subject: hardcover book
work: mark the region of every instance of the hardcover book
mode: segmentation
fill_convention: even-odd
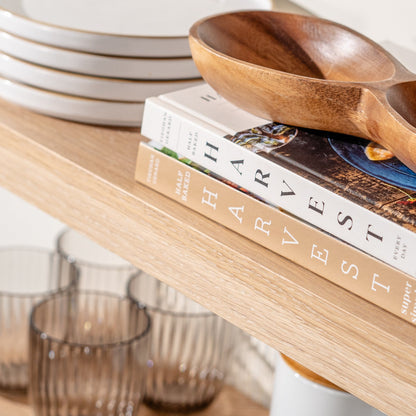
[[[398,270],[307,223],[251,195],[247,191],[199,166],[186,158],[182,158],[175,153],[152,142],[148,144],[141,141],[137,158],[135,179],[144,184],[230,229],[318,274],[323,277],[412,323],[416,323],[416,300],[414,294],[415,279],[403,272]]]
[[[274,205],[412,276],[416,277],[416,206],[416,175],[383,149],[370,142],[358,138],[288,126],[253,116],[228,102],[220,96],[207,84],[151,98],[146,100],[142,128],[142,134],[238,185]]]

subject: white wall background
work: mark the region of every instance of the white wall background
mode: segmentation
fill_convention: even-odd
[[[336,21],[359,31],[377,42],[388,41],[394,42],[416,51],[416,27],[415,23],[416,11],[416,0],[350,0],[346,1],[340,0],[297,0],[294,2],[313,13],[321,17]]]
[[[0,187],[0,246],[18,245],[44,247],[50,249],[54,248],[55,239],[60,230],[64,228],[64,224],[58,221],[9,192]]]

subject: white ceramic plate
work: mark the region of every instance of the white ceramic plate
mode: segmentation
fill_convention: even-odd
[[[272,9],[272,0],[103,0],[0,0],[0,29],[28,39],[59,47],[82,51],[105,54],[127,56],[154,57],[167,57],[190,56],[190,52],[187,37],[190,26],[198,19],[209,15],[243,9]]]
[[[114,56],[108,56],[68,50],[41,44],[18,37],[5,32],[0,32],[0,51],[12,56],[23,60],[57,69],[89,75],[130,79],[155,80],[174,80],[198,78],[200,75],[191,57],[183,58],[133,58]]]
[[[137,127],[141,125],[144,103],[132,103],[96,100],[55,93],[22,84],[0,77],[0,97],[4,99],[27,108],[34,111],[51,116],[68,120],[92,124],[119,126],[130,126]]]
[[[187,80],[181,81],[152,81],[120,80],[112,78],[96,77],[78,74],[52,69],[23,61],[4,54],[0,52],[0,76],[36,87],[56,92],[88,98],[107,100],[140,102],[149,97],[197,85],[202,82],[202,79]]]

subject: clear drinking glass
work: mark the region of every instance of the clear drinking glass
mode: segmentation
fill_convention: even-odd
[[[205,407],[212,402],[223,386],[226,373],[229,367],[236,342],[236,328],[221,318],[162,282],[143,272],[138,272],[132,276],[128,284],[128,296],[137,301],[145,304],[152,319],[152,336],[150,356],[144,401],[148,406],[164,411],[190,411]]]
[[[56,292],[70,289],[74,285],[77,275],[77,271],[73,265],[52,252],[38,248],[18,247],[0,248],[0,388],[25,391],[28,384],[28,341],[29,317],[32,306],[46,296]]]
[[[144,308],[129,298],[103,292],[80,291],[52,296],[34,306],[30,322],[30,382],[29,386],[30,400],[36,416],[135,416],[143,397],[147,367],[150,337],[150,317]]]
[[[125,295],[127,282],[133,271],[138,270],[133,265],[115,254],[107,250],[85,236],[72,229],[66,229],[57,237],[56,248],[58,253],[64,258],[71,262],[75,263],[79,271],[79,281],[78,286],[80,290],[92,290],[105,291],[121,295]]]

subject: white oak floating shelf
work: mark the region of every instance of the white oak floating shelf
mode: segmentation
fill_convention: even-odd
[[[133,178],[138,144],[142,138],[137,129],[120,129],[83,125],[46,117],[1,101],[0,106],[0,184],[25,200],[83,233],[124,258],[184,293],[253,335],[388,414],[396,416],[414,416],[416,412],[416,327],[256,244],[135,182]]]

